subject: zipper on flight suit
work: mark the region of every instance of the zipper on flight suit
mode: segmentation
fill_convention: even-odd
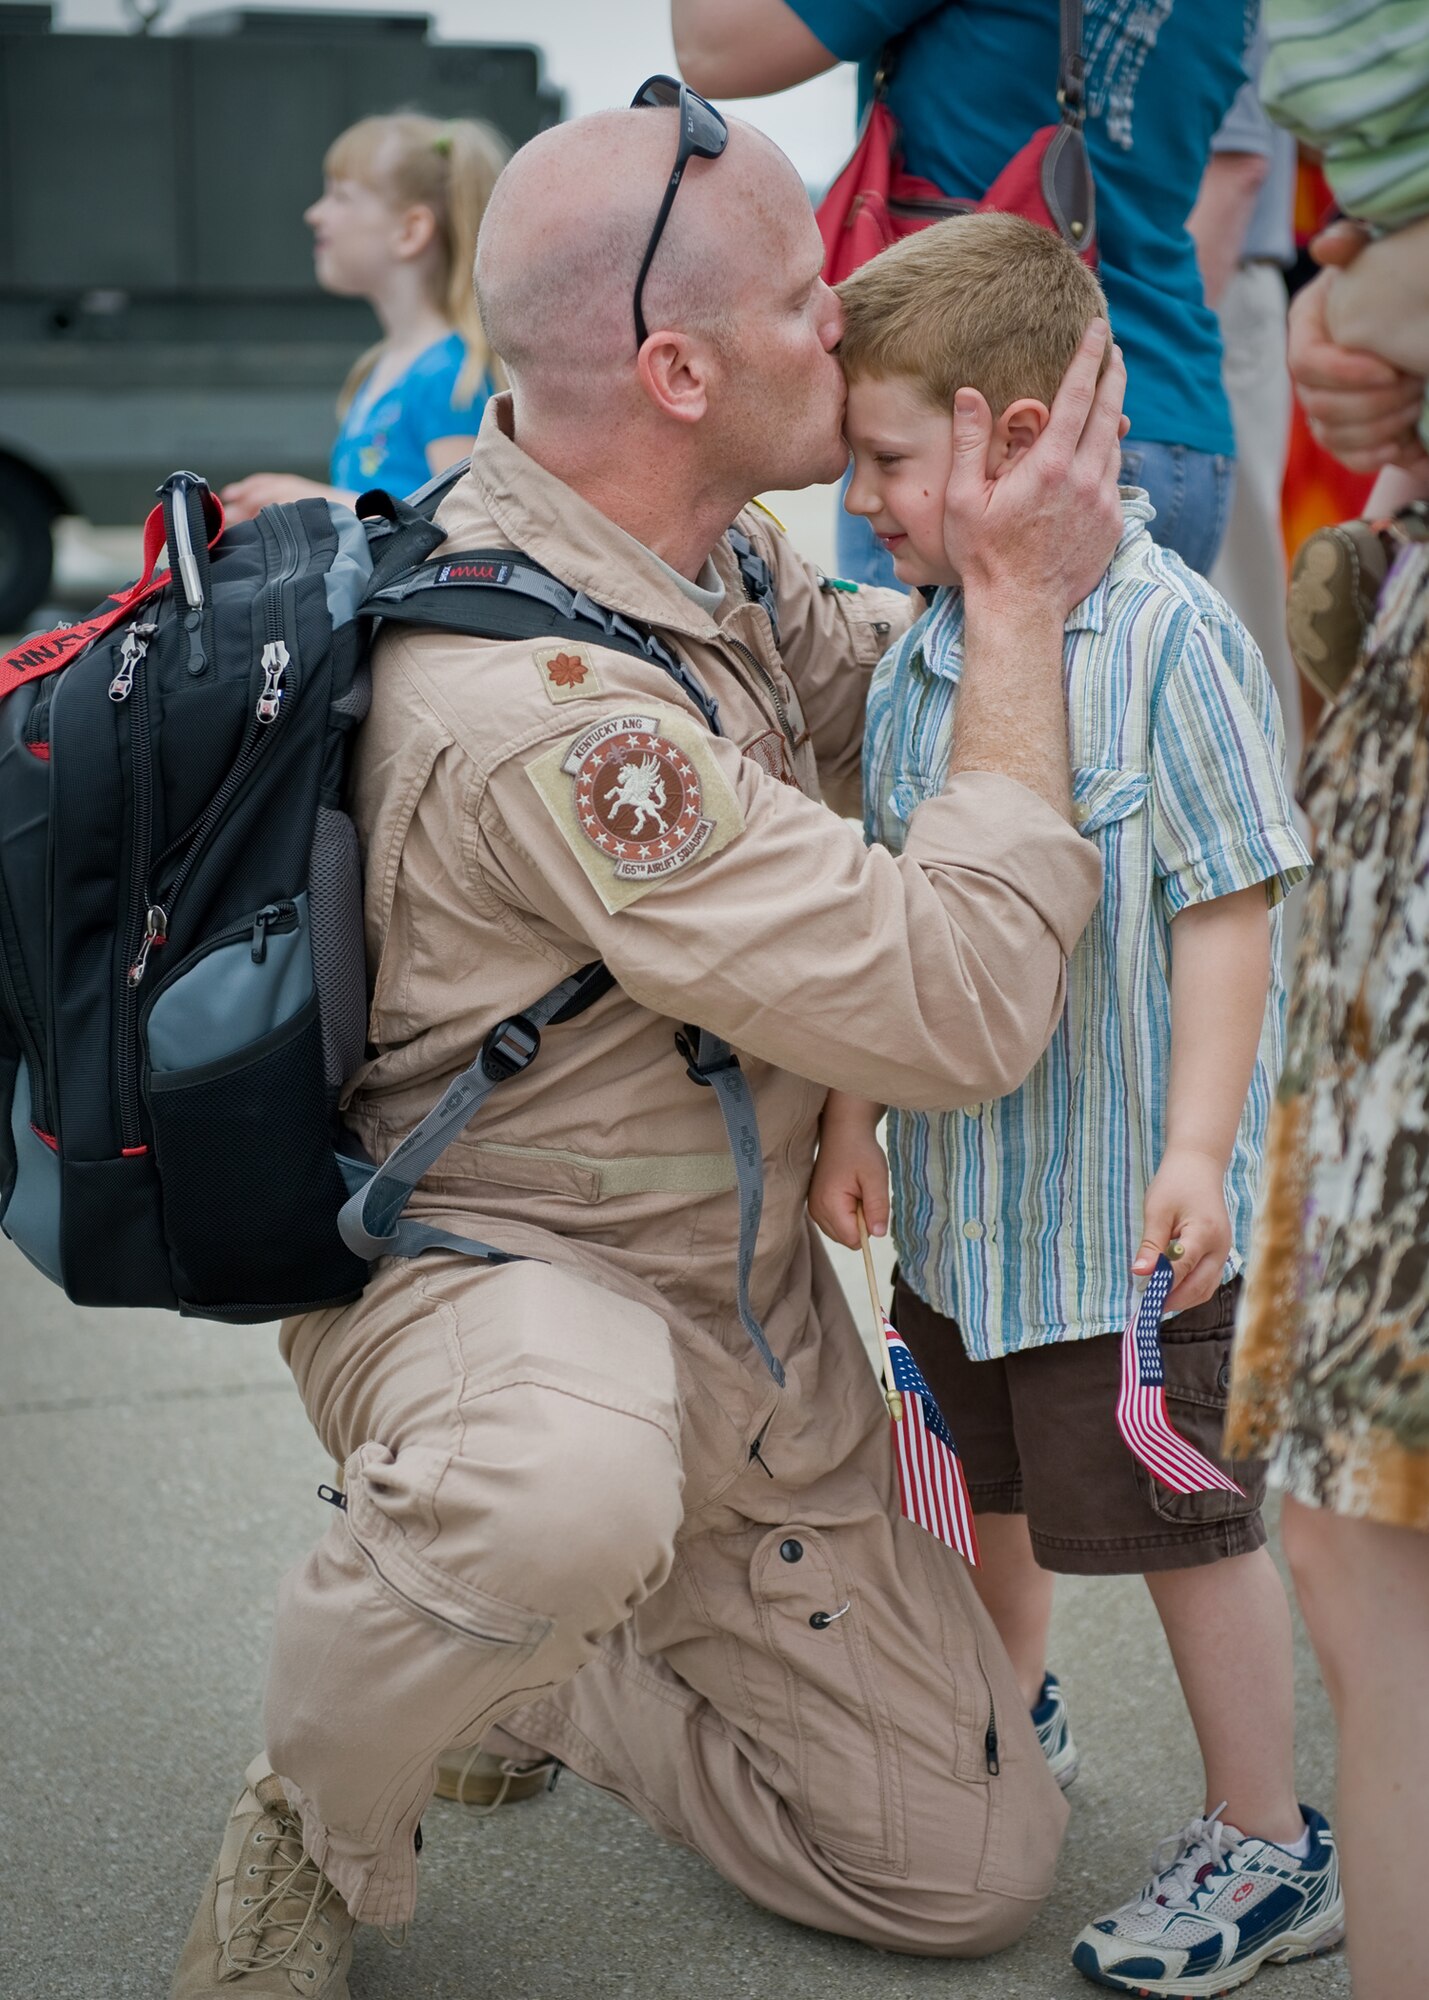
[[[792,727],[787,707],[776,679],[746,644],[742,641],[729,635],[725,635],[728,643],[754,668],[773,702],[777,718],[791,751],[797,750],[798,739]]]

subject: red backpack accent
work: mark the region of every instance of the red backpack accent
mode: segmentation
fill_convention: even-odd
[[[987,210],[1019,214],[1059,233],[1089,265],[1097,262],[1094,185],[1082,130],[1084,111],[1080,0],[1061,0],[1060,122],[1040,128],[1003,168],[981,199],[948,197],[930,181],[904,171],[898,127],[885,101],[895,50],[886,48],[875,81],[874,96],[854,151],[816,211],[825,250],[824,278],[834,285],[897,241],[946,218]]]
[[[0,659],[0,701],[22,686],[56,672],[131,615],[146,602],[160,593],[171,579],[168,569],[155,576],[151,573],[165,540],[163,508],[155,507],[145,522],[141,577],[125,592],[109,599],[99,611],[75,624],[32,635]],[[212,550],[223,531],[224,517],[220,501],[205,489],[204,507],[211,530],[207,544]]]

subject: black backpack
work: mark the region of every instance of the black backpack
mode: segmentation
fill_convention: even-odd
[[[477,550],[426,562],[445,536],[430,518],[461,466],[406,503],[373,492],[351,510],[316,497],[264,509],[254,521],[226,527],[207,485],[193,473],[172,474],[146,527],[144,577],[77,625],[32,637],[0,662],[0,1227],[78,1304],[162,1307],[234,1323],[260,1321],[354,1298],[378,1253],[411,1254],[437,1239],[398,1220],[403,1197],[435,1152],[414,1133],[377,1177],[337,1121],[340,1087],[364,1057],[367,1006],[359,845],[344,799],[352,739],[370,704],[370,636],[378,619],[499,637],[580,638],[650,659],[679,682],[717,732],[717,709],[682,662],[651,633],[575,592],[516,550]],[[455,1124],[449,1091],[440,1149],[493,1085],[533,1059],[543,1023],[571,1018],[612,983],[598,962],[487,1035]],[[723,1045],[686,1040],[692,1077],[724,1087],[737,1066]],[[748,589],[774,610],[769,573],[749,543],[735,538]],[[173,569],[152,574],[162,545]]]

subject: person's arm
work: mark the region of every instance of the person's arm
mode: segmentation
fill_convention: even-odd
[[[1326,326],[1339,347],[1368,350],[1413,378],[1429,378],[1429,222],[1428,218],[1367,244],[1347,266],[1335,272],[1326,293]]]
[[[821,1116],[819,1146],[808,1197],[809,1214],[826,1236],[852,1250],[859,1247],[856,1210],[861,1204],[870,1236],[885,1236],[889,1217],[889,1180],[887,1160],[877,1138],[877,1127],[885,1109],[880,1103],[831,1089]]]
[[[728,98],[766,95],[792,86],[832,69],[839,59],[784,0],[671,0],[671,24],[680,74],[703,95]]]
[[[1290,306],[1288,360],[1297,391],[1313,434],[1329,452],[1352,470],[1375,472],[1388,465],[1415,467],[1425,456],[1415,430],[1425,394],[1424,378],[1406,373],[1372,351],[1342,346],[1333,336],[1328,321],[1329,298],[1346,265],[1358,253],[1365,239],[1351,228],[1341,227],[1316,240],[1311,249],[1324,260],[1333,256],[1336,268],[1326,269],[1297,292]]]
[[[945,537],[949,558],[962,575],[966,615],[965,657],[949,776],[996,770],[1036,793],[1063,817],[1070,817],[1069,759],[1063,671],[1064,620],[1103,576],[1124,526],[1118,490],[1125,369],[1116,349],[1099,383],[1096,375],[1110,330],[1098,319],[1089,329],[1060,387],[1043,435],[1001,478],[990,479],[986,467],[991,414],[980,393],[964,388],[955,397],[953,461],[945,509]]]
[[[1270,979],[1270,923],[1265,884],[1183,908],[1171,926],[1171,1051],[1164,1152],[1145,1199],[1142,1241],[1131,1268],[1146,1277],[1173,1240],[1181,1244],[1177,1282],[1166,1303],[1173,1313],[1204,1302],[1216,1291],[1232,1241],[1224,1183],[1256,1061]]]
[[[323,497],[351,507],[359,496],[355,493],[290,474],[257,473],[223,487],[219,496],[229,523],[251,520],[267,505],[288,503],[307,497]]]
[[[434,477],[454,465],[469,459],[474,449],[476,440],[474,434],[442,436],[429,442],[424,447],[427,462],[431,473]]]
[[[1214,151],[1209,161],[1187,227],[1195,248],[1207,305],[1216,308],[1241,258],[1247,231],[1269,169],[1269,157],[1262,152]]]

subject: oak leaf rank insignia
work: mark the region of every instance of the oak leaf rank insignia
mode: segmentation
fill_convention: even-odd
[[[560,703],[602,694],[602,688],[588,648],[580,643],[568,643],[564,645],[535,648],[535,662],[547,695],[553,702]]]

